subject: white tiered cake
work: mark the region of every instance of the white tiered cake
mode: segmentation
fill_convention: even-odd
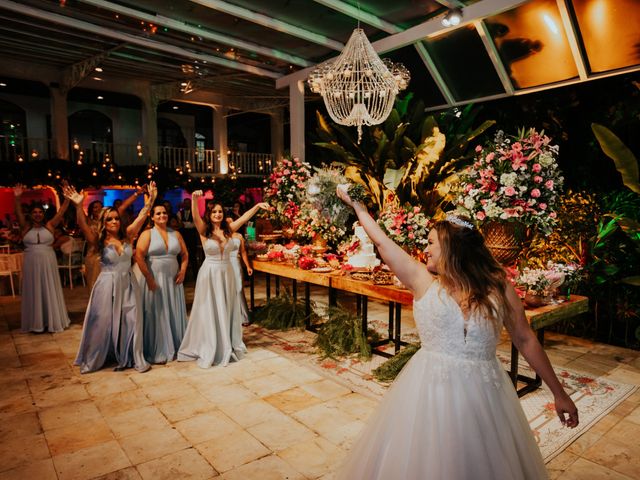
[[[349,257],[347,262],[354,268],[372,268],[380,265],[380,261],[376,256],[374,250],[374,246],[363,227],[356,223],[354,229],[354,241],[359,240],[359,246]]]

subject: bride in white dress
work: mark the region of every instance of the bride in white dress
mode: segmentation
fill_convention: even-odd
[[[385,261],[399,278],[414,294],[414,316],[419,332],[422,346],[402,371],[372,416],[336,478],[354,480],[398,479],[457,480],[535,480],[547,478],[545,466],[514,389],[496,356],[496,347],[502,325],[506,327],[520,352],[553,392],[557,414],[563,424],[572,428],[578,425],[578,410],[559,382],[546,355],[529,326],[520,300],[505,276],[504,271],[486,248],[482,236],[472,224],[457,217],[449,216],[430,230],[426,266],[413,259],[385,235],[363,205],[352,201],[343,188],[339,186],[337,195],[354,208],[360,222]]]

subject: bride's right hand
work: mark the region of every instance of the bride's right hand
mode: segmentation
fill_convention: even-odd
[[[347,205],[353,208],[355,207],[354,202],[351,198],[348,193],[349,185],[347,184],[339,184],[341,185],[337,185],[336,190],[337,196]]]
[[[192,199],[196,200],[197,199],[203,196],[203,191],[201,190],[195,190],[192,194]]]

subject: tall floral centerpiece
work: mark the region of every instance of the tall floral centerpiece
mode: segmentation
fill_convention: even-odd
[[[274,168],[268,179],[268,184],[264,190],[264,200],[274,207],[274,214],[277,219],[283,226],[290,227],[292,224],[292,220],[296,218],[299,213],[302,204],[306,197],[306,183],[310,176],[311,172],[311,168],[309,164],[300,160],[299,158],[295,157],[292,159],[281,159]]]
[[[476,148],[476,161],[461,174],[455,201],[458,214],[474,219],[483,226],[486,242],[498,259],[504,263],[514,261],[523,246],[511,238],[510,234],[524,236],[526,228],[548,235],[555,224],[555,207],[563,181],[557,162],[559,146],[551,144],[551,138],[532,128],[519,131],[517,136],[511,138],[499,130],[493,142]]]

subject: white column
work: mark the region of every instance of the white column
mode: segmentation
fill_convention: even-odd
[[[139,96],[141,97],[142,103],[142,119],[143,151],[143,157],[146,163],[154,163],[158,161],[158,141],[157,118],[157,102],[149,92]]]
[[[292,157],[299,157],[303,162],[305,159],[305,123],[304,100],[304,81],[298,81],[290,84],[290,143],[291,141],[290,149]]]
[[[53,155],[59,159],[69,160],[69,144],[68,121],[67,94],[61,92],[58,87],[50,87],[51,101],[50,105],[51,113],[52,143]]]
[[[284,128],[283,109],[279,108],[271,112],[270,113],[270,122],[271,144],[271,152],[273,156],[274,162],[276,162],[282,158],[284,154]]]
[[[214,106],[214,122],[213,129],[214,149],[219,156],[220,161],[219,166],[219,173],[223,174],[227,174],[229,169],[228,164],[229,160],[228,157],[227,120],[226,116],[228,109],[223,106]]]

